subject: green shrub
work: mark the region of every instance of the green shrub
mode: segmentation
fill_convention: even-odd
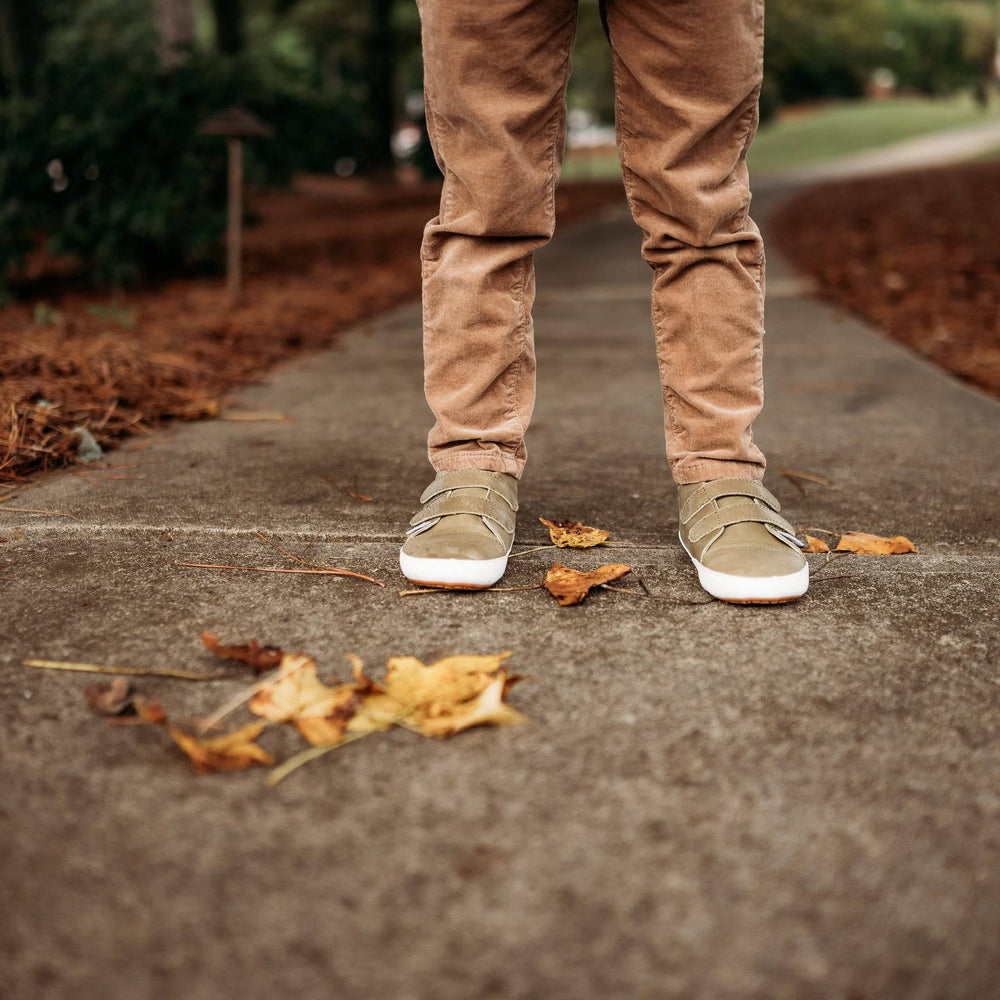
[[[884,4],[879,0],[774,0],[767,5],[765,40],[765,72],[768,101],[785,104],[832,97],[855,97],[861,94],[872,69],[880,64],[881,39]]]
[[[767,99],[772,103],[787,104],[818,99],[862,96],[875,68],[885,67],[894,71],[900,88],[936,96],[975,86],[987,76],[995,44],[995,17],[989,5],[973,0],[813,0],[767,0],[765,62]]]
[[[118,285],[174,273],[186,264],[215,260],[224,223],[226,155],[223,140],[197,134],[202,121],[236,103],[250,109],[274,128],[274,139],[247,141],[247,179],[260,185],[286,182],[295,169],[330,170],[339,155],[356,155],[358,140],[354,108],[337,105],[282,78],[281,70],[194,52],[174,70],[161,68],[155,34],[140,23],[96,44],[92,32],[66,31],[51,38],[46,59],[38,68],[28,96],[11,96],[0,103],[0,130],[5,138],[0,153],[0,287],[36,238],[45,237],[52,253],[76,255],[99,285]]]
[[[895,10],[886,35],[887,49],[883,63],[896,74],[900,88],[936,96],[948,95],[963,88],[971,87],[988,74],[995,43],[995,26],[991,11],[984,5],[955,2],[931,4],[920,0],[910,0]]]
[[[143,71],[115,54],[89,54],[89,58],[44,67],[41,82],[32,98],[11,99],[0,108],[0,118],[8,140],[0,157],[0,202],[8,208],[4,260],[8,272],[32,235],[45,234],[52,253],[78,255],[99,283],[120,284],[174,270],[178,265],[207,255],[222,230],[224,159],[218,144],[196,135],[198,107],[193,107],[184,76]]]

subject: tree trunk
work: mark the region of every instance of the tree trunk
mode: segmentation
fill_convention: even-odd
[[[395,84],[397,53],[397,43],[393,21],[394,0],[369,0],[369,20],[364,42],[364,54],[368,86],[366,116],[368,131],[363,167],[369,173],[381,178],[391,178],[394,171],[394,160],[390,146],[395,124]]]
[[[195,25],[192,0],[154,0],[157,27],[160,39],[163,64],[171,67],[183,61],[186,56],[186,50],[193,45],[195,37]]]
[[[216,47],[219,52],[226,55],[237,55],[243,50],[244,34],[243,0],[212,0],[212,7],[216,30]]]
[[[0,94],[5,97],[12,93],[16,93],[19,89],[18,76],[18,64],[16,54],[16,46],[11,19],[10,0],[0,0]]]
[[[29,93],[33,90],[34,72],[42,58],[48,25],[40,4],[35,0],[0,0],[0,63],[3,75],[3,91],[11,93]]]

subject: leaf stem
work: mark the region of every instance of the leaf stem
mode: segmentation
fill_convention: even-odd
[[[469,593],[492,592],[515,592],[536,590],[542,588],[543,584],[537,584],[528,586],[474,588],[466,589],[451,587],[423,588],[399,591],[397,596],[402,597],[436,593]]]
[[[238,571],[244,571],[314,575],[331,575],[351,577],[367,581],[382,587],[387,585],[374,578],[366,575],[344,569],[326,568],[282,568],[247,566],[243,566],[223,564],[205,564],[190,562],[174,561],[173,565],[181,567]]]
[[[548,544],[527,549],[510,555],[507,559],[513,559],[528,554],[549,549],[557,548],[557,546],[553,544]]]
[[[371,734],[373,731],[349,734],[336,743],[310,748],[302,751],[272,769],[267,779],[267,785],[272,788],[298,768],[327,753]]]
[[[156,676],[195,681],[215,681],[231,679],[231,674],[206,674],[198,672],[166,668],[138,668],[116,667],[86,663],[44,660],[40,659],[23,660],[23,665],[34,668],[78,672],[136,676]]]

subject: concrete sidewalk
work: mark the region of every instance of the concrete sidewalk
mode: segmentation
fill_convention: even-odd
[[[296,423],[205,423],[176,427],[121,463],[137,464],[145,480],[62,477],[28,494],[24,505],[71,513],[73,518],[1,513],[4,642],[0,648],[0,966],[4,998],[356,998],[366,1000],[701,998],[975,998],[1000,993],[1000,466],[1000,406],[816,300],[771,247],[768,259],[767,404],[757,435],[769,458],[768,482],[796,525],[907,534],[922,550],[916,557],[813,559],[814,581],[807,598],[790,606],[743,608],[706,600],[675,537],[676,515],[665,463],[648,302],[649,272],[638,256],[639,232],[622,211],[562,231],[538,257],[539,404],[530,436],[519,544],[543,542],[539,515],[601,525],[629,547],[559,556],[579,568],[626,560],[657,598],[602,592],[569,609],[539,591],[398,597],[397,541],[428,475],[423,442],[430,418],[421,397],[419,303],[399,309],[345,337],[341,349],[291,362],[242,396],[242,406],[287,412]],[[201,629],[308,650],[341,675],[343,650],[357,651],[377,673],[389,655],[514,650],[512,666],[532,677],[511,696],[533,725],[467,733],[441,743],[398,732],[337,750],[268,791],[262,771],[198,778],[158,731],[105,728],[83,705],[84,676],[26,670],[25,656],[215,669],[197,641]],[[252,535],[258,528],[312,559],[376,574],[387,588],[345,579],[182,570],[172,560],[279,566],[281,558]],[[138,685],[180,713],[200,714],[240,690],[240,681],[198,684],[162,680]],[[535,583],[554,558],[547,550],[513,561],[508,584]],[[803,497],[778,471],[788,467],[830,478]],[[282,758],[300,744],[278,732],[267,743]],[[374,503],[355,501],[331,483],[372,495]],[[773,194],[754,207],[765,221]]]

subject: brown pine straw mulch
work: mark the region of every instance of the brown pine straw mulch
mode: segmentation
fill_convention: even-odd
[[[292,190],[257,194],[250,205],[262,222],[245,234],[244,293],[238,304],[227,305],[222,277],[176,279],[162,286],[112,295],[81,288],[61,261],[35,260],[18,293],[22,301],[0,310],[0,500],[40,473],[77,462],[81,427],[87,428],[102,447],[112,447],[131,435],[146,433],[166,420],[211,417],[223,411],[226,395],[239,386],[261,378],[270,366],[293,353],[331,345],[343,328],[420,294],[419,244],[424,224],[436,213],[441,188],[437,182],[381,187],[350,179],[301,177]],[[556,195],[560,224],[624,200],[620,183],[578,182],[561,184]]]
[[[857,312],[889,336],[904,343],[937,364],[991,394],[1000,394],[1000,162],[985,162],[848,182],[829,183],[799,194],[779,210],[772,224],[772,235],[781,249],[818,281],[822,295]]]

